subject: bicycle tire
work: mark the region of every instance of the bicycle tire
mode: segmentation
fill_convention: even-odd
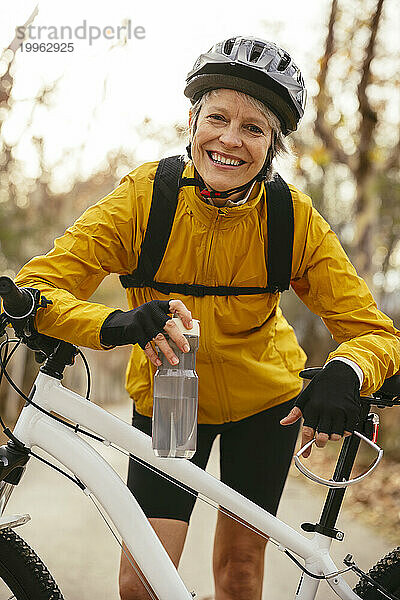
[[[394,596],[400,600],[400,545],[384,557],[368,571],[367,575],[381,585]],[[374,588],[370,585],[366,579],[361,578],[359,582],[353,591],[365,600],[382,600],[383,596]]]
[[[62,593],[45,565],[27,543],[10,528],[0,529],[0,577],[14,595],[15,600],[64,600]]]

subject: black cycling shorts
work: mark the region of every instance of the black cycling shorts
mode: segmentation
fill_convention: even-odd
[[[279,422],[290,410],[294,404],[292,400],[238,421],[218,425],[198,424],[197,450],[191,461],[202,468],[206,467],[214,439],[220,434],[220,472],[222,481],[275,516],[283,489],[294,450],[299,428],[299,422],[289,426],[281,426]],[[196,497],[172,483],[130,458],[127,485],[136,498],[148,518],[165,518],[189,521],[196,499]],[[134,411],[132,425],[151,436],[152,419]]]

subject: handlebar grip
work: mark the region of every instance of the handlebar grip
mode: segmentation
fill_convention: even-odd
[[[10,278],[5,276],[0,276],[0,297],[2,298],[4,311],[9,317],[21,318],[27,314],[33,306],[34,302],[33,296],[25,290],[24,291],[18,288]]]

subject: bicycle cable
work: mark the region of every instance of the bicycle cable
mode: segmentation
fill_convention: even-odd
[[[46,414],[67,425],[70,425],[39,406],[26,396],[23,393],[14,383],[7,372],[6,368],[14,353],[21,344],[21,340],[17,339],[10,339],[6,333],[7,339],[0,346],[0,384],[4,375],[12,387],[21,397]],[[157,600],[143,575],[139,569],[134,563],[118,538],[112,527],[95,500],[92,494],[89,492],[88,496],[92,501],[111,533],[118,543],[135,572],[152,600]],[[42,462],[64,476],[77,485],[83,492],[88,488],[76,477],[72,476],[65,471],[35,453],[31,449],[27,449],[30,455]],[[79,350],[86,368],[88,377],[87,393],[86,397],[89,401],[90,385],[90,371],[88,363],[83,353]],[[3,428],[3,432],[7,433],[7,428],[0,414],[0,423]],[[8,344],[13,342],[17,344],[8,355]],[[5,357],[1,356],[3,345],[5,348]],[[104,443],[104,439],[97,437],[97,441]],[[14,440],[22,445],[22,442],[13,436]],[[89,437],[94,437],[91,433]],[[79,431],[83,433],[84,429]]]
[[[4,362],[5,366],[8,364],[12,357],[14,353],[20,345],[21,341],[16,339],[9,340],[8,333],[6,332],[5,334],[7,339],[6,340],[7,343],[5,347],[5,355]],[[0,385],[2,380],[3,374],[3,361],[0,356]],[[8,346],[7,348],[9,342],[17,342],[17,343],[12,350],[8,356]],[[3,428],[3,430],[7,429],[6,425],[3,420],[1,414],[0,416],[0,423]],[[3,345],[3,343],[0,348],[0,352],[1,354],[1,349]]]
[[[11,387],[29,404],[30,404],[43,413],[55,420],[72,429],[77,433],[80,432],[100,442],[104,442],[103,438],[89,432],[80,428],[79,424],[74,425],[68,422],[54,414],[53,414],[37,404],[21,390],[19,388],[11,378],[6,369],[1,355],[1,351],[4,345],[10,342],[20,342],[20,340],[14,339],[6,340],[0,345],[0,382],[3,375],[4,375]],[[12,434],[8,428],[4,432],[9,438]],[[18,439],[17,443],[24,445]],[[10,438],[16,440],[14,436]]]
[[[13,381],[8,373],[6,368],[14,353],[21,343],[19,339],[9,338],[7,332],[5,334],[7,339],[0,344],[0,383],[4,375],[11,387],[27,402],[43,413],[73,430],[94,440],[107,445],[127,456],[166,480],[185,491],[209,506],[240,524],[276,546],[282,551],[308,576],[315,579],[328,579],[346,572],[352,570],[365,578],[373,585],[377,586],[380,593],[385,595],[388,600],[397,600],[382,588],[371,578],[355,565],[334,573],[325,575],[317,575],[310,572],[285,548],[278,542],[222,507],[214,503],[189,487],[180,483],[170,476],[153,467],[141,459],[100,437],[82,428],[77,424],[73,425],[60,418],[38,405],[29,397],[24,394]],[[36,454],[31,449],[25,448],[32,456],[55,470],[73,482],[82,490],[88,489],[78,478],[70,475],[55,465]],[[120,541],[100,509],[89,493],[89,495],[113,535],[117,540],[122,550],[141,581],[146,586]],[[0,423],[6,436],[21,446],[25,447],[23,443],[14,436],[12,432],[8,429],[0,414]],[[89,395],[90,389],[90,367],[83,353],[79,348],[78,352],[81,356],[85,366],[88,378],[86,399],[90,401]],[[9,343],[17,343],[8,356],[7,347]],[[6,347],[4,359],[2,356],[3,345]]]
[[[81,357],[84,364],[86,370],[87,380],[87,389],[85,398],[89,401],[90,401],[91,382],[90,368],[87,360],[83,352],[78,348],[78,353]]]
[[[75,433],[79,432],[83,432],[78,426],[70,424],[36,404],[33,400],[24,394],[13,381],[9,375],[6,368],[14,353],[21,343],[19,339],[9,338],[6,332],[7,339],[0,345],[0,384],[4,375],[11,386],[23,399],[48,416],[65,425],[73,429]],[[85,487],[79,479],[69,474],[65,471],[38,455],[29,448],[26,448],[24,444],[19,440],[14,435],[7,427],[0,414],[0,423],[3,429],[3,433],[17,445],[26,449],[28,453],[38,460],[49,466],[76,484],[82,491]],[[89,432],[85,432],[86,435],[100,442],[104,442],[103,439]],[[15,346],[8,356],[8,343],[15,343]],[[82,358],[84,358],[84,363],[89,371],[89,366],[82,352]],[[2,356],[3,347],[5,347],[5,357]],[[90,377],[88,383],[88,389],[90,392]]]
[[[171,477],[164,473],[149,465],[137,457],[126,451],[114,444],[109,442],[106,444],[134,460],[168,481],[178,487],[197,498],[214,509],[220,512],[276,546],[282,551],[305,573],[309,576],[316,579],[326,579],[338,574],[317,575],[310,572],[285,548],[278,542],[236,516],[220,506],[213,503],[187,486],[181,484]],[[39,406],[30,398],[24,394],[12,380],[5,367],[1,356],[1,352],[3,345],[9,342],[21,342],[15,338],[3,342],[0,346],[0,382],[3,374],[14,389],[23,399],[48,416],[79,433],[104,444],[106,440],[85,430],[80,428],[78,424],[74,425],[67,422]],[[68,478],[81,488],[85,486],[77,478],[75,479],[66,472],[49,462],[34,454],[28,449],[29,453]],[[6,435],[20,444],[23,445],[8,429],[2,429]]]
[[[254,533],[255,533],[267,541],[269,541],[275,545],[289,557],[304,573],[313,578],[322,580],[323,579],[328,579],[351,570],[351,567],[326,575],[317,575],[310,572],[285,548],[278,542],[272,538],[238,517],[234,515],[229,511],[220,506],[215,504],[211,501],[187,486],[180,483],[177,480],[153,467],[141,459],[124,450],[111,442],[109,446],[132,459],[142,466],[147,468],[156,474],[195,497],[207,505],[235,521]]]
[[[355,569],[352,565],[345,568],[325,575],[318,575],[311,572],[307,569],[296,559],[294,555],[285,548],[278,542],[272,538],[230,512],[219,505],[215,504],[211,501],[187,486],[180,483],[172,477],[164,473],[153,467],[141,459],[126,451],[112,443],[108,443],[109,446],[132,459],[140,465],[145,467],[159,476],[195,497],[207,505],[235,521],[266,540],[271,542],[283,552],[307,575],[312,578],[322,580],[327,580]],[[399,600],[391,596],[386,596],[390,600]],[[368,578],[372,581],[372,578]]]
[[[9,383],[13,388],[23,399],[48,416],[54,419],[78,433],[78,432],[104,444],[106,440],[82,429],[77,424],[75,426],[52,414],[38,405],[30,398],[23,393],[13,381],[7,372],[6,367],[12,355],[21,342],[19,339],[8,339],[8,334],[6,339],[0,346],[0,383],[4,374]],[[181,484],[172,478],[152,467],[137,457],[111,443],[109,445],[126,456],[131,457],[139,463],[180,488],[207,504],[214,509],[222,513],[256,533],[268,541],[269,540],[279,548],[281,545],[277,542],[259,531],[224,509],[198,494],[193,490],[188,487]],[[77,479],[73,477],[55,465],[32,452],[29,448],[29,453],[72,481],[82,489],[86,487]],[[4,362],[1,352],[4,346],[11,342],[17,342],[16,346],[9,357],[7,356]],[[18,443],[23,445],[12,433],[1,420],[3,431],[6,435]]]

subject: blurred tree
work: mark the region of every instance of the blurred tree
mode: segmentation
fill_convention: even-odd
[[[315,202],[335,228],[360,274],[383,295],[391,264],[398,264],[398,244],[400,237],[400,185],[398,172],[400,147],[400,124],[398,108],[400,102],[399,77],[399,45],[394,47],[391,38],[386,34],[394,29],[391,20],[397,15],[384,12],[384,0],[353,0],[341,3],[337,0],[332,0],[324,52],[319,62],[319,70],[316,76],[318,90],[314,98],[314,131],[308,135],[295,137],[298,173],[303,179]],[[392,11],[396,11],[395,5],[388,3]]]
[[[371,287],[380,307],[399,320],[400,310],[400,185],[399,174],[400,134],[399,43],[390,34],[393,30],[393,20],[399,17],[398,6],[387,0],[348,0],[344,2],[332,0],[324,48],[315,77],[317,85],[311,112],[312,127],[302,127],[294,137],[296,159],[295,168],[299,186],[311,196],[314,204],[326,218],[338,235],[359,273]],[[327,354],[335,345],[319,319],[309,313],[293,295],[284,298],[285,311],[294,325],[299,338],[309,357],[309,364],[323,364]],[[400,457],[397,429],[400,419],[386,410],[387,424],[385,446],[394,456]]]
[[[121,177],[137,166],[135,146],[128,153],[118,149],[109,152],[103,164],[88,178],[82,180],[77,173],[67,182],[68,192],[54,193],[52,186],[52,173],[68,161],[77,166],[85,150],[85,142],[73,149],[65,149],[57,162],[50,164],[47,159],[45,133],[36,136],[32,132],[37,112],[50,111],[54,103],[54,93],[57,88],[57,81],[41,89],[34,98],[22,100],[30,106],[26,123],[20,129],[24,134],[10,142],[5,132],[9,121],[18,110],[19,101],[13,96],[16,73],[15,62],[17,53],[23,41],[15,37],[0,57],[0,273],[14,277],[19,268],[33,256],[47,252],[52,246],[54,238],[58,236],[90,205],[96,202],[113,188]],[[157,126],[149,117],[136,127],[137,138],[142,141],[155,140],[155,154],[161,155],[180,144],[184,133],[182,127],[176,124],[166,128]],[[124,297],[116,278],[108,278],[95,294],[95,300],[114,306],[124,306]],[[15,370],[21,374],[20,384],[24,392],[28,392],[37,369],[31,353],[20,353],[19,358],[25,364],[15,364]],[[0,406],[15,417],[17,405],[14,393],[5,385],[0,392]],[[32,150],[31,161],[37,165],[37,175],[28,175],[25,163],[19,157],[18,148],[29,145]],[[113,386],[123,396],[123,377],[116,378],[115,374],[109,377],[109,385],[100,385],[97,389],[108,389]],[[103,368],[98,368],[99,378],[103,383],[108,371]],[[36,9],[26,22],[25,27],[32,23],[37,13]],[[123,372],[124,365],[120,364],[119,375]],[[107,359],[98,357],[98,363]],[[116,47],[114,43],[108,51]]]
[[[389,34],[393,30],[396,8],[395,4],[382,0],[352,0],[345,2],[332,0],[323,53],[315,73],[316,89],[310,114],[312,127],[303,127],[293,138],[296,159],[295,170],[300,187],[309,193],[315,205],[327,219],[337,233],[358,271],[374,291],[380,305],[394,316],[400,315],[400,198],[399,164],[400,136],[399,44]],[[320,323],[302,310],[293,298],[288,298],[286,302],[291,319],[300,335],[301,340],[313,361],[323,362],[326,354],[333,346],[326,331]],[[383,8],[387,5],[390,9],[386,14]]]
[[[110,150],[104,160],[90,176],[82,180],[78,174],[78,167],[86,150],[84,140],[74,148],[65,148],[57,162],[50,162],[49,154],[46,150],[46,131],[40,134],[33,133],[37,119],[44,123],[43,112],[50,112],[55,105],[58,80],[42,88],[33,98],[16,99],[12,93],[15,87],[16,57],[23,40],[15,37],[0,57],[0,271],[12,275],[33,255],[47,251],[56,236],[61,234],[70,223],[90,205],[110,191],[124,174],[132,170],[137,165],[136,148],[132,147],[127,153],[121,149]],[[150,140],[154,141],[154,159],[180,144],[184,133],[182,127],[176,124],[169,127],[159,127],[149,117],[136,127],[137,138],[141,143]],[[55,193],[53,173],[61,166],[68,164],[72,165],[73,176],[65,185],[67,192]],[[18,139],[6,134],[8,125],[12,118],[21,120],[20,102],[30,106],[25,124],[17,129],[22,132]],[[35,175],[28,174],[26,165],[19,157],[21,148],[30,148],[30,163],[37,166]],[[125,45],[125,39],[111,45],[107,51],[111,52],[118,46]],[[96,105],[93,110],[93,121],[88,124],[88,134],[100,107]],[[28,27],[38,14],[36,9],[24,25]],[[104,80],[103,90],[107,89],[107,73]],[[97,101],[104,101],[104,96]]]
[[[18,252],[20,226],[17,227],[17,235],[14,235],[13,228],[10,224],[16,222],[20,223],[22,196],[17,185],[18,171],[12,147],[4,140],[3,127],[10,113],[12,105],[12,92],[14,81],[13,68],[15,56],[23,40],[19,40],[16,36],[3,52],[0,58],[0,164],[1,168],[0,181],[0,268],[3,272],[8,266],[7,256]],[[26,27],[31,24],[37,13],[36,8],[25,24]]]

